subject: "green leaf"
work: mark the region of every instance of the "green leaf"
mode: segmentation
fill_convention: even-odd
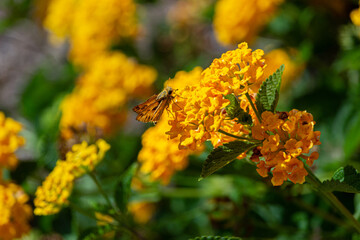
[[[276,70],[276,72],[269,76],[262,84],[256,97],[256,101],[255,103],[258,111],[261,116],[261,113],[265,111],[269,111],[274,112],[276,108],[278,102],[281,83],[281,80],[284,69],[284,65],[281,65],[279,69]]]
[[[342,192],[355,193],[359,193],[360,191],[360,175],[354,167],[350,166],[346,166],[338,169],[334,174],[331,180],[326,180],[322,183],[320,187],[324,190],[330,192],[337,191]]]
[[[238,237],[224,236],[226,237],[218,236],[199,236],[201,237],[196,237],[188,240],[240,240],[243,239]]]
[[[252,123],[252,119],[251,115],[247,112],[244,111],[240,106],[240,104],[238,98],[233,94],[229,94],[223,97],[231,102],[230,103],[226,108],[226,111],[227,115],[230,119],[234,119],[237,118],[237,122],[242,124],[246,124],[248,125]]]
[[[127,211],[127,207],[128,201],[130,197],[131,191],[131,182],[132,178],[136,171],[138,167],[138,163],[133,163],[126,171],[121,178],[116,187],[115,192],[115,202],[117,206],[121,211],[122,213],[126,213]]]
[[[252,149],[258,145],[259,144],[240,141],[233,141],[220,146],[212,151],[207,158],[204,163],[202,169],[201,175],[199,180],[200,180],[210,175],[216,171],[220,169],[234,160],[242,153]]]

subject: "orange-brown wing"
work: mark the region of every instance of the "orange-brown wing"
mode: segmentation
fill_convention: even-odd
[[[138,105],[133,108],[133,111],[139,114],[141,113],[145,113],[143,112],[146,111],[146,109],[151,105],[155,103],[153,102],[157,102],[156,99],[157,95],[156,94],[152,96],[143,103],[142,103]]]
[[[154,113],[151,119],[151,121],[156,123],[158,120],[159,122],[159,120],[162,115],[164,111],[168,106],[169,105],[171,100],[170,96],[162,100],[157,108]]]
[[[139,112],[137,117],[136,120],[143,122],[153,122],[153,117],[156,112],[158,109],[162,101],[154,101],[149,105],[145,106],[147,107],[142,110],[144,111]]]

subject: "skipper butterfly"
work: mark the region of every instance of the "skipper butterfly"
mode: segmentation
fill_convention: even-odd
[[[164,111],[169,105],[174,96],[172,96],[173,90],[172,88],[168,86],[162,91],[158,94],[156,94],[152,96],[143,103],[142,103],[138,105],[133,108],[133,111],[137,113],[138,115],[135,119],[142,122],[151,122],[156,123],[160,118]]]

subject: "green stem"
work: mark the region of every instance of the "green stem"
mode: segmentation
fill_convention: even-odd
[[[97,179],[94,173],[92,172],[88,172],[88,174],[92,179],[95,183],[99,191],[106,201],[109,206],[114,212],[115,213],[111,216],[114,218],[119,222],[125,224],[127,223],[125,216],[119,212],[117,208],[113,205],[109,198],[101,186],[100,182]]]
[[[305,164],[305,169],[307,170],[308,174],[307,178],[307,182],[317,189],[320,194],[333,204],[333,205],[343,216],[347,218],[355,229],[360,233],[360,222],[355,219],[354,217],[336,197],[332,192],[328,192],[324,191],[321,187],[321,182],[313,173],[309,167]]]
[[[254,104],[251,99],[250,95],[247,93],[245,93],[245,95],[249,102],[259,121],[261,124],[261,117]]]
[[[221,129],[220,129],[217,131],[228,136],[241,140],[243,140],[251,142],[258,142],[260,143],[261,141],[254,139],[253,139],[242,137],[237,136],[229,133]]]
[[[101,186],[101,185],[97,179],[93,172],[88,172],[88,174],[92,179],[96,185],[99,191],[106,201],[109,206],[116,212],[117,212],[116,208],[114,207],[109,198]]]

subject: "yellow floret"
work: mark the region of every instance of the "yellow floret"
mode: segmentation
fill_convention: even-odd
[[[69,203],[68,199],[71,194],[74,184],[74,180],[82,176],[87,172],[93,171],[95,167],[103,158],[105,153],[109,150],[110,147],[104,140],[100,139],[95,143],[97,144],[89,145],[85,142],[73,146],[71,151],[66,154],[66,161],[59,160],[55,167],[35,193],[36,197],[34,201],[35,207],[34,213],[37,215],[50,215],[59,212],[63,207],[68,205]]]

